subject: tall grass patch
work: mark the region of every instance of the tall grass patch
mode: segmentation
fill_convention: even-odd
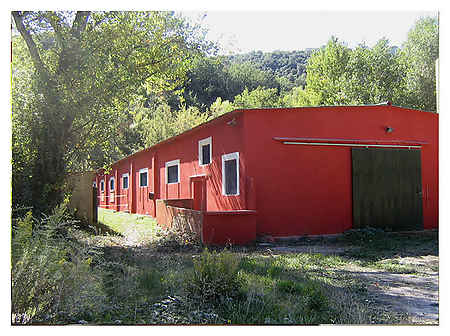
[[[193,261],[193,270],[188,276],[186,280],[186,289],[189,295],[192,299],[201,303],[219,303],[237,297],[239,294],[242,283],[239,273],[239,260],[230,252],[226,250],[219,252],[211,252],[206,249]]]
[[[84,318],[102,310],[105,297],[102,287],[101,278],[96,270],[95,262],[101,257],[98,250],[81,245],[73,238],[71,229],[74,223],[69,218],[67,209],[64,204],[54,209],[51,216],[40,220],[34,219],[31,212],[19,220],[13,234],[12,245],[11,276],[12,288],[12,324],[42,323],[54,323],[58,321],[73,321]]]

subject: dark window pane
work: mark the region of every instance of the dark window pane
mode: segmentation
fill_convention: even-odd
[[[128,187],[128,176],[124,176],[123,179],[123,189],[127,189]]]
[[[114,190],[114,181],[112,178],[110,181],[110,190]]]
[[[101,181],[100,186],[101,191],[104,191],[104,181]]]
[[[207,144],[202,146],[202,164],[209,164],[211,162],[210,159],[210,144]]]
[[[234,159],[233,160],[229,160],[225,161],[224,166],[225,164],[225,191],[226,195],[232,195],[237,194],[237,161],[238,160]]]
[[[143,173],[140,173],[140,186],[144,186],[143,187],[147,186],[147,172]]]
[[[178,181],[178,165],[173,165],[175,166],[168,166],[167,169],[168,180],[167,183],[177,183]]]

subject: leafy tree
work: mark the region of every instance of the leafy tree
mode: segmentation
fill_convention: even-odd
[[[234,105],[230,101],[226,100],[223,101],[221,97],[218,97],[214,103],[210,106],[210,113],[213,118],[217,117],[221,115],[232,111],[235,109]]]
[[[439,26],[437,18],[428,17],[418,20],[413,28],[409,31],[407,40],[402,47],[401,54],[401,59],[402,63],[405,68],[406,78],[406,96],[405,103],[410,106],[428,111],[436,111],[436,72],[435,65],[439,55]]]
[[[269,88],[279,87],[279,83],[269,73],[259,69],[249,62],[239,63],[234,63],[224,62],[223,58],[209,57],[208,58],[198,59],[195,63],[191,71],[188,72],[188,80],[183,86],[183,95],[184,101],[188,106],[193,105],[204,111],[219,97],[226,100],[230,100],[247,88],[251,90],[255,89],[259,86]],[[175,109],[177,106],[170,105]]]
[[[32,203],[41,208],[52,207],[51,203],[60,201],[62,180],[66,171],[93,168],[90,164],[93,155],[103,152],[110,161],[117,156],[117,143],[120,139],[119,130],[127,125],[130,119],[125,112],[131,109],[136,92],[145,84],[148,90],[167,90],[180,84],[192,63],[193,56],[210,47],[201,41],[196,27],[191,27],[171,12],[80,12],[12,12],[15,27],[26,44],[33,67],[33,74],[30,82],[33,93],[25,104],[16,98],[21,94],[13,94],[13,114],[17,120],[28,121],[24,126],[31,136],[30,144],[15,146],[19,149],[29,148],[35,158],[27,169],[32,178]],[[22,72],[13,70],[13,82],[23,80]],[[13,128],[13,139],[18,142],[22,139],[18,128]],[[15,49],[12,57],[23,57],[16,53],[21,50]],[[20,90],[20,84],[13,84],[13,90]],[[18,151],[13,152],[14,157],[19,158]],[[13,158],[13,164],[22,162]],[[19,192],[13,185],[13,193]]]
[[[276,88],[268,89],[260,87],[250,91],[246,88],[242,93],[238,95],[234,98],[233,105],[237,108],[258,108],[281,107],[282,103],[278,94],[278,90]]]
[[[404,90],[403,69],[400,65],[398,53],[390,45],[388,39],[380,39],[372,49],[364,45],[360,45],[351,51],[343,78],[342,89],[349,104],[373,104],[385,101],[393,101],[399,104],[402,100],[402,95]]]
[[[300,87],[296,87],[282,96],[283,104],[287,107],[295,107],[312,106],[316,106],[320,105],[321,94],[308,89],[308,88],[304,89]]]
[[[141,136],[143,147],[141,148],[149,147],[159,142],[188,130],[209,120],[207,114],[200,112],[198,108],[192,107],[181,106],[180,110],[171,110],[171,107],[167,103],[163,103],[152,109],[143,107],[139,108],[135,114],[133,128],[136,128],[136,132]]]
[[[337,38],[332,37],[325,47],[313,54],[308,60],[306,81],[308,90],[310,90],[316,94],[321,96],[320,105],[341,105],[349,103],[349,99],[343,90],[343,85],[345,81],[344,75],[346,72],[351,53],[351,49],[344,44],[339,42]]]

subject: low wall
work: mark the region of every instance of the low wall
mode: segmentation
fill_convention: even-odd
[[[256,240],[256,211],[252,210],[240,210],[209,212],[198,211],[188,207],[192,207],[193,203],[193,199],[179,199],[175,200],[156,200],[156,217],[158,225],[166,229],[175,229],[195,233],[205,245],[218,245],[235,244],[242,245],[249,244]]]
[[[244,245],[252,243],[256,240],[256,211],[252,210],[238,210],[235,211],[205,212],[203,217],[202,240],[203,243],[209,245],[222,245],[231,244]]]
[[[191,199],[178,199],[174,200],[156,200],[156,217],[158,225],[166,229],[175,229],[183,231],[194,232],[201,238],[201,231],[203,220],[203,215],[201,211],[192,210],[193,200]]]

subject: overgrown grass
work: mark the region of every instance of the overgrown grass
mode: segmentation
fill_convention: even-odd
[[[93,261],[100,258],[100,254],[97,249],[80,244],[75,238],[73,232],[75,223],[69,219],[66,207],[63,205],[56,208],[51,216],[42,220],[34,219],[30,211],[24,218],[19,220],[12,239],[11,287],[12,291],[12,324],[37,323],[57,323],[62,320],[76,320],[92,313],[101,311],[106,297],[103,290],[101,278]]]
[[[303,253],[275,255],[266,250],[232,248],[214,251],[202,250],[200,245],[181,233],[166,233],[158,228],[152,219],[144,224],[129,215],[104,210],[102,219],[123,218],[111,226],[124,235],[118,238],[125,242],[130,231],[125,225],[141,225],[144,243],[134,244],[123,244],[118,240],[108,242],[107,236],[94,237],[60,224],[69,222],[55,213],[51,220],[51,229],[32,231],[33,218],[28,217],[20,221],[13,243],[13,315],[16,323],[160,324],[338,324],[406,323],[406,316],[388,311],[372,302],[365,283],[341,269],[350,264],[369,265],[396,272],[411,273],[409,266],[396,262],[394,257],[402,251],[406,251],[437,252],[436,243],[432,238],[417,237],[413,239],[378,232],[373,235],[359,232],[345,237],[345,242],[360,248],[343,256]],[[103,237],[106,243],[98,244]]]
[[[118,212],[109,209],[105,209],[98,207],[98,222],[102,225],[119,234],[125,236],[132,236],[133,240],[138,243],[145,243],[151,240],[160,229],[157,224],[155,219],[149,216],[135,214],[131,214],[123,212]]]
[[[380,269],[393,273],[416,273],[421,271],[420,267],[410,265],[400,264],[398,258],[413,256],[425,256],[429,255],[438,256],[438,235],[437,231],[433,231],[417,233],[405,233],[385,232],[379,229],[366,228],[358,230],[351,230],[346,233],[342,240],[354,247],[356,247],[346,253],[345,256],[358,265]]]

